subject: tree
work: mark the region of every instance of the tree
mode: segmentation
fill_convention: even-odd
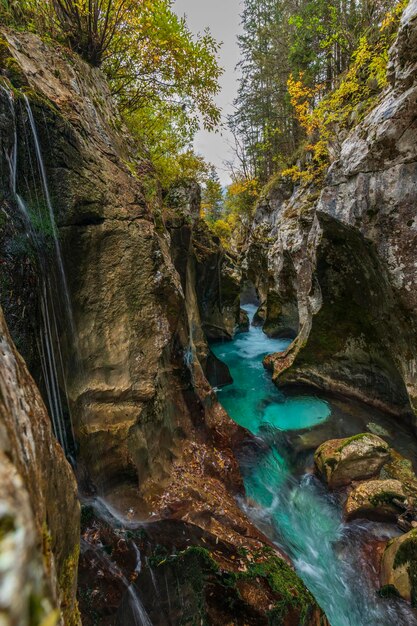
[[[307,143],[308,135],[293,108],[287,86],[289,77],[296,81],[302,80],[303,88],[310,94],[308,100],[310,108],[314,108],[323,97],[337,86],[341,75],[346,72],[363,35],[372,41],[372,33],[376,33],[388,8],[398,3],[392,0],[245,0],[242,16],[243,33],[239,39],[242,59],[239,65],[241,76],[238,95],[235,101],[235,111],[230,120],[230,126],[235,137],[239,161],[245,177],[255,177],[263,182],[279,170],[294,164],[303,142]]]
[[[194,38],[186,25],[185,19],[181,19],[171,10],[171,0],[141,0],[139,9],[129,15],[129,20],[123,24],[118,37],[114,41],[104,67],[109,77],[112,90],[124,110],[136,110],[150,101],[160,101],[169,102],[171,106],[186,110],[188,123],[196,125],[200,116],[206,129],[212,129],[220,122],[220,112],[213,99],[219,90],[218,80],[222,72],[217,60],[219,46],[208,31]]]
[[[187,113],[187,123],[190,128],[197,126],[200,120],[207,129],[213,129],[220,122],[220,111],[215,102],[215,97],[219,90],[218,80],[222,72],[217,57],[219,46],[208,30],[196,36],[192,35],[184,19],[179,18],[172,10],[172,0],[19,0],[0,0],[0,15],[6,21],[23,24],[28,28],[49,36],[66,44],[93,66],[102,67],[108,76],[111,89],[123,111],[133,112],[154,102],[157,108],[162,101]]]
[[[135,10],[135,3],[130,0],[51,0],[62,31],[65,35],[71,47],[93,66],[100,66],[107,55],[111,53],[114,44],[118,45],[126,23],[130,20],[131,13]]]
[[[201,208],[203,216],[207,222],[212,224],[221,218],[224,208],[224,202],[223,191],[216,169],[212,166],[203,188]]]

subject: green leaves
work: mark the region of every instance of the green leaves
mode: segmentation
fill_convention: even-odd
[[[361,37],[366,36],[371,50],[376,42],[380,42],[380,25],[391,29],[405,0],[299,0],[245,0],[242,19],[243,33],[239,39],[242,57],[239,67],[242,74],[238,96],[235,102],[236,110],[229,123],[236,139],[236,152],[245,176],[254,176],[264,182],[282,167],[291,171],[300,170],[294,163],[303,156],[302,143],[311,144],[310,129],[306,119],[324,96],[339,88],[342,78],[349,70],[355,50],[360,48]],[[308,105],[302,115],[291,106],[287,83],[289,76],[302,76],[303,87],[308,95]],[[364,71],[380,89],[385,80],[386,54],[379,45]],[[359,86],[349,78],[342,90]],[[336,119],[338,111],[332,110],[328,114]],[[320,163],[322,164],[323,149],[320,145]],[[364,92],[358,87],[358,97]],[[390,12],[386,18],[386,11],[391,8]]]
[[[220,113],[214,99],[219,90],[218,80],[222,72],[217,60],[219,46],[208,31],[194,37],[189,30],[184,19],[180,19],[172,10],[170,0],[142,0],[141,9],[125,23],[118,42],[112,48],[112,53],[106,60],[104,66],[109,78],[113,92],[118,98],[123,109],[130,111],[141,108],[144,102],[155,101],[165,101],[187,110],[190,126],[195,125],[199,115],[206,129],[212,129],[220,122]]]

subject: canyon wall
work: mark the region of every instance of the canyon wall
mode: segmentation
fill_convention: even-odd
[[[336,159],[330,167],[323,189],[294,187],[291,183],[278,179],[266,190],[257,208],[245,261],[247,274],[256,285],[262,301],[258,316],[266,320],[265,331],[275,335],[291,333],[296,339],[286,352],[269,357],[266,361],[278,385],[304,384],[353,396],[410,420],[416,427],[417,395],[417,305],[416,296],[417,274],[416,256],[417,130],[416,104],[417,94],[417,2],[412,0],[403,15],[397,39],[390,52],[389,73],[390,86],[381,96],[377,105],[346,138]]]

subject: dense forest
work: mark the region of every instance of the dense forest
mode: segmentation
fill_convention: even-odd
[[[362,119],[375,103],[378,96],[387,84],[388,51],[394,40],[400,17],[407,2],[292,2],[269,0],[245,1],[242,16],[243,33],[239,38],[241,58],[238,68],[241,74],[239,90],[235,103],[235,111],[228,121],[235,141],[236,162],[232,169],[233,183],[227,193],[223,219],[213,226],[225,243],[240,222],[245,220],[262,188],[272,177],[281,176],[303,183],[319,182],[331,161],[336,159],[341,145],[349,130]]]

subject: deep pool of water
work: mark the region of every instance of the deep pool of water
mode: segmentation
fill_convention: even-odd
[[[410,459],[416,452],[415,441],[398,425],[394,428],[386,416],[353,403],[334,402],[310,395],[285,395],[272,383],[270,375],[263,367],[262,360],[266,354],[284,350],[291,340],[268,338],[260,328],[251,326],[249,332],[238,334],[232,342],[212,344],[212,349],[218,358],[228,364],[234,383],[218,390],[218,398],[233,419],[269,445],[260,447],[259,453],[241,461],[247,499],[242,505],[258,527],[291,557],[298,573],[324,610],[332,626],[369,626],[417,625],[416,615],[405,602],[380,598],[377,593],[378,577],[370,555],[377,542],[398,534],[394,526],[360,521],[348,524],[343,523],[341,505],[337,497],[329,492],[312,473],[312,450],[324,440],[337,436],[346,436],[368,429],[381,435]],[[246,304],[245,308],[251,319],[257,307]]]

